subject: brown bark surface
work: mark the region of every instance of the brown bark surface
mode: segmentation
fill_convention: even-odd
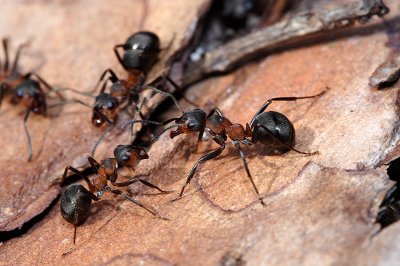
[[[150,75],[150,78],[162,73],[166,63],[175,52],[186,44],[200,15],[207,5],[207,1],[199,1],[195,4],[191,3],[166,1],[141,1],[123,1],[116,5],[106,1],[59,1],[54,3],[42,2],[13,3],[5,1],[2,5],[0,28],[0,36],[11,38],[14,50],[18,44],[30,40],[31,44],[21,58],[21,67],[24,72],[34,71],[42,61],[42,66],[37,72],[56,88],[71,88],[82,91],[91,91],[104,70],[110,67],[123,79],[126,75],[119,64],[112,49],[115,44],[124,42],[133,33],[140,30],[156,31],[161,40],[162,47],[167,47],[173,41],[170,48],[162,52],[159,64]],[[0,231],[7,231],[20,227],[27,221],[43,211],[55,199],[61,188],[57,185],[53,185],[51,181],[61,175],[66,165],[70,164],[77,167],[87,164],[85,155],[90,154],[92,147],[105,128],[97,129],[90,122],[91,112],[89,108],[74,104],[64,107],[61,113],[55,113],[56,117],[45,117],[32,115],[28,122],[33,144],[33,163],[26,163],[28,147],[22,123],[24,110],[19,106],[11,106],[6,98],[1,110],[0,123],[2,151],[0,158],[2,185],[0,189]],[[98,151],[99,158],[111,157],[115,143],[126,144],[129,140],[129,131],[114,130],[113,142],[102,146]],[[151,110],[160,101],[160,97],[156,97],[148,105]],[[92,99],[69,94],[70,97],[80,98],[91,105]],[[166,10],[176,10],[173,17]]]
[[[398,83],[388,89],[378,90],[369,86],[369,78],[393,51],[387,44],[386,28],[378,18],[371,23],[336,33],[323,40],[275,54],[239,69],[228,75],[207,80],[191,87],[185,94],[206,108],[216,105],[234,122],[246,123],[267,99],[282,96],[303,96],[316,94],[329,85],[327,93],[316,99],[274,103],[268,109],[284,113],[293,123],[296,130],[296,148],[303,151],[320,151],[319,155],[305,156],[292,152],[272,156],[267,154],[262,146],[256,145],[245,149],[250,170],[266,204],[264,208],[258,201],[245,172],[238,153],[230,143],[220,157],[205,163],[194,177],[183,198],[172,203],[196,159],[215,146],[208,140],[196,151],[196,135],[180,136],[172,140],[165,134],[149,150],[149,159],[141,163],[136,174],[145,174],[151,182],[176,193],[161,196],[139,186],[132,186],[132,190],[142,189],[136,198],[156,208],[168,221],[153,217],[143,210],[120,198],[109,195],[93,205],[89,219],[77,229],[77,243],[72,245],[73,227],[61,217],[58,201],[47,215],[24,235],[4,242],[0,248],[0,263],[12,265],[27,264],[133,265],[144,263],[150,265],[216,265],[392,265],[399,261],[399,223],[395,224],[378,233],[379,225],[375,224],[378,207],[387,189],[391,186],[382,163],[388,158],[398,157],[399,95]],[[143,1],[125,2],[120,7],[104,1],[23,4],[17,7],[13,4],[3,4],[4,15],[0,16],[0,36],[10,35],[15,43],[29,36],[36,36],[29,50],[46,54],[46,62],[39,73],[53,84],[86,91],[91,89],[103,69],[113,66],[122,77],[123,73],[110,48],[138,29],[140,15]],[[11,230],[45,209],[58,194],[59,188],[48,182],[68,164],[77,166],[80,157],[89,151],[100,131],[89,125],[90,113],[80,106],[66,107],[58,118],[33,118],[29,123],[34,141],[35,161],[25,165],[27,147],[19,109],[8,105],[2,106],[0,118],[3,151],[0,156],[2,186],[0,190],[0,230]],[[164,45],[176,33],[177,50],[207,1],[148,1],[149,9],[144,28],[158,32]],[[127,141],[127,134],[108,142],[99,153],[99,160],[116,145]],[[392,10],[387,22],[395,24],[400,12],[398,1],[386,1]],[[166,111],[165,117],[179,115],[176,109]],[[29,15],[32,20],[22,21],[22,14]]]

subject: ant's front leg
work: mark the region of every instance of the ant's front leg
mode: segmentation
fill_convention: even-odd
[[[117,195],[123,195],[124,197],[138,206],[144,209],[153,215],[164,220],[168,220],[168,219],[163,217],[156,212],[156,211],[151,209],[150,207],[146,206],[137,200],[133,198],[126,194],[123,194],[123,192],[119,190],[111,190],[110,188],[109,192],[110,192]]]
[[[212,151],[207,153],[198,159],[195,163],[187,177],[185,183],[181,189],[179,196],[175,199],[173,201],[179,200],[183,195],[184,191],[186,187],[190,182],[194,175],[200,163],[214,158],[220,155],[225,148],[225,143],[219,135],[214,135],[216,136],[212,136],[214,141],[220,145],[220,147]]]

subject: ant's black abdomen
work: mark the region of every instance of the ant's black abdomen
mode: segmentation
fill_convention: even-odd
[[[86,194],[89,192],[82,185],[78,185],[74,184],[76,185],[71,185],[62,193],[61,198],[61,202],[60,207],[63,218],[70,223],[75,225],[79,225],[86,221],[90,213],[89,211],[92,200],[92,198]]]
[[[270,111],[259,114],[254,121],[253,126],[253,143],[260,142],[271,147],[279,149],[287,149],[287,147],[284,147],[276,138],[291,148],[294,144],[295,138],[295,130],[292,124],[286,116],[278,112]]]
[[[155,33],[146,31],[143,31],[135,33],[128,38],[125,45],[128,46],[124,49],[131,49],[140,50],[144,52],[156,52],[160,50],[160,42],[158,37]]]
[[[157,35],[151,32],[142,31],[144,32],[138,32],[130,36],[127,40],[124,45],[124,52],[122,60],[124,65],[126,69],[136,69],[144,71],[146,73],[151,69],[158,59],[158,55],[160,51],[160,41]]]

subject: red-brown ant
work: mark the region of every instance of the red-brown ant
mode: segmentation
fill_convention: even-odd
[[[137,105],[139,94],[143,89],[144,80],[146,75],[158,60],[158,56],[161,50],[158,36],[151,32],[142,31],[134,34],[129,37],[124,44],[118,44],[113,48],[119,62],[128,73],[127,79],[120,79],[112,69],[106,69],[102,74],[98,82],[95,87],[95,89],[103,82],[100,92],[97,96],[91,95],[87,93],[75,92],[95,98],[95,102],[93,106],[92,123],[95,127],[100,127],[106,122],[111,126],[106,130],[96,143],[92,151],[92,157],[97,147],[107,133],[111,131],[116,121],[117,116],[120,110],[125,108],[133,104]],[[112,83],[109,92],[105,92],[108,80]],[[124,51],[122,58],[117,49],[122,47]],[[127,105],[123,106],[126,101]],[[136,105],[136,110],[139,111]]]
[[[112,69],[107,69],[103,72],[96,86],[96,87],[103,81],[102,88],[99,95],[96,98],[94,109],[103,114],[113,121],[115,117],[117,108],[126,100],[128,100],[128,104],[136,103],[138,96],[142,89],[146,75],[157,61],[160,50],[160,42],[158,36],[151,32],[137,32],[128,38],[124,44],[118,44],[113,48],[119,62],[128,73],[127,79],[119,79]],[[101,126],[104,121],[94,114],[93,115],[92,121],[95,126]],[[112,85],[110,89],[110,93],[105,93],[107,81],[111,81]],[[118,51],[118,48],[123,48],[124,52],[122,58]],[[105,78],[108,73],[109,76],[106,80]]]
[[[48,110],[47,99],[48,93],[53,92],[57,95],[57,97],[64,102],[49,107],[52,107],[70,102],[77,102],[86,105],[82,102],[75,100],[65,101],[64,97],[60,94],[60,90],[55,90],[42,78],[38,75],[34,73],[21,74],[18,69],[18,63],[21,51],[28,44],[23,44],[18,47],[12,66],[10,67],[8,47],[8,40],[3,38],[2,42],[5,55],[5,61],[3,65],[0,64],[0,106],[6,94],[11,94],[11,104],[17,104],[22,103],[26,109],[26,111],[23,122],[25,132],[27,136],[28,144],[28,161],[31,161],[32,157],[32,147],[31,138],[27,127],[27,123],[30,113],[47,116],[47,108]],[[47,91],[46,93],[43,89],[43,86]]]
[[[45,116],[47,115],[47,107],[48,109],[46,98],[49,92],[55,92],[60,100],[64,100],[64,98],[59,92],[55,90],[43,79],[39,75],[32,73],[26,73],[19,81],[11,91],[11,104],[17,104],[22,103],[26,109],[26,111],[23,122],[24,128],[27,136],[28,142],[28,146],[29,152],[28,161],[31,161],[32,157],[32,147],[31,138],[26,124],[29,117],[31,113],[40,115]],[[43,86],[47,91],[46,93],[43,89]],[[8,83],[2,83],[5,84],[10,84]]]
[[[295,101],[301,99],[309,99],[318,97],[324,94],[326,90],[316,95],[300,97],[282,97],[269,99],[264,103],[245,127],[237,123],[233,123],[227,118],[222,113],[218,108],[214,108],[211,112],[207,113],[200,109],[196,109],[186,112],[178,105],[174,96],[169,95],[174,101],[182,113],[182,116],[164,121],[159,124],[166,125],[173,122],[176,123],[164,129],[153,141],[166,131],[177,126],[177,129],[170,131],[170,137],[171,139],[181,134],[198,133],[198,142],[202,140],[204,132],[207,132],[211,137],[220,147],[207,153],[198,159],[195,163],[187,177],[185,183],[181,189],[178,199],[182,197],[185,189],[193,177],[200,163],[214,158],[221,154],[225,148],[225,144],[228,138],[230,139],[237,150],[238,150],[247,175],[261,203],[265,205],[255,184],[250,173],[241,144],[249,146],[258,142],[277,150],[292,150],[300,154],[311,155],[318,153],[318,152],[309,153],[300,151],[294,148],[295,140],[295,130],[293,125],[287,117],[281,113],[272,111],[264,112],[269,105],[275,101]],[[140,123],[140,120],[132,120],[127,123]],[[168,80],[176,87],[178,87],[172,80]],[[143,121],[143,123],[148,123],[148,121]]]
[[[74,234],[73,243],[75,243],[76,233],[76,226],[78,226],[86,221],[90,213],[89,211],[92,200],[99,201],[105,192],[110,192],[117,195],[122,195],[127,199],[156,216],[163,219],[156,211],[152,210],[130,196],[117,189],[113,189],[109,186],[108,181],[115,187],[126,187],[134,183],[139,182],[147,186],[158,190],[162,193],[169,193],[169,191],[165,191],[147,181],[136,177],[124,182],[116,182],[118,177],[118,169],[124,166],[131,167],[133,170],[140,160],[148,159],[148,155],[143,148],[130,145],[120,145],[115,148],[114,153],[115,158],[109,158],[104,160],[99,163],[92,157],[88,155],[88,161],[93,169],[97,172],[91,180],[84,174],[72,166],[66,166],[62,179],[66,179],[69,170],[81,177],[85,180],[89,188],[89,191],[81,185],[75,184],[69,186],[62,194],[60,207],[63,218],[74,225]]]

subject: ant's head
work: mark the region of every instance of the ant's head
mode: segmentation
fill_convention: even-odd
[[[130,145],[118,145],[114,150],[114,155],[116,160],[118,164],[118,167],[129,166],[133,168],[138,164],[140,160],[146,159],[150,158],[149,157],[145,149],[141,147]]]
[[[190,111],[186,112],[180,117],[175,120],[175,123],[179,125],[177,129],[170,132],[170,137],[173,138],[181,134],[186,134],[194,132],[199,132],[205,128],[205,126],[207,115],[203,110],[199,109],[195,109]]]
[[[123,47],[124,49],[123,59],[124,66],[128,69],[138,69],[143,71],[147,73],[155,63],[157,60],[158,54],[160,50],[160,43],[159,39],[157,35],[151,32],[147,32],[138,32],[130,36],[125,43]]]
[[[21,102],[27,107],[25,108],[30,108],[32,112],[39,114],[45,113],[46,105],[44,94],[41,91],[39,82],[30,78],[25,79],[18,85],[12,90],[12,96],[11,101],[13,104],[17,104]]]
[[[93,106],[92,122],[96,127],[100,127],[102,125],[107,121],[106,119],[114,120],[115,114],[116,116],[116,111],[119,105],[119,104],[118,100],[114,97],[107,93],[102,93],[96,97],[94,107]]]
[[[13,91],[13,94],[16,99],[21,100],[25,97],[34,98],[39,96],[41,92],[40,89],[40,85],[38,81],[29,78],[24,80],[23,79],[22,83],[15,87]]]

